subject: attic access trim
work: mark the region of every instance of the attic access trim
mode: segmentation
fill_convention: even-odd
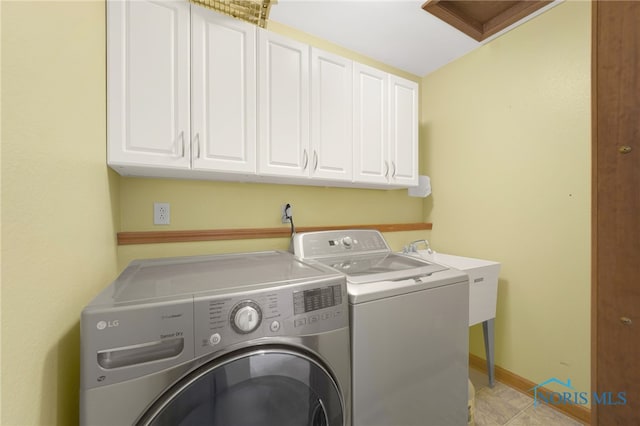
[[[193,3],[216,11],[253,24],[262,28],[266,27],[271,5],[277,3],[277,0],[189,0]]]
[[[422,5],[422,9],[428,12],[480,42],[508,27],[552,2],[554,0],[429,0]]]

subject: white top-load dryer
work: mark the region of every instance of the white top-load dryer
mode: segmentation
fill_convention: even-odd
[[[296,234],[293,243],[295,254],[307,261],[315,261],[346,274],[351,325],[352,377],[352,417],[354,426],[388,426],[392,425],[455,426],[467,424],[468,382],[468,325],[469,287],[467,275],[463,272],[406,255],[393,253],[380,233],[374,230],[343,230]]]
[[[102,425],[341,426],[350,425],[350,367],[347,295],[344,276],[319,264],[310,265],[287,252],[264,252],[135,261],[84,309],[81,316],[81,368],[80,421],[81,425]]]

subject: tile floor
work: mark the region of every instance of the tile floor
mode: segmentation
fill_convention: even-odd
[[[486,374],[470,368],[470,377],[476,390],[475,401],[475,426],[583,426],[581,423],[543,404],[533,407],[533,398],[499,382],[493,388],[489,388]]]

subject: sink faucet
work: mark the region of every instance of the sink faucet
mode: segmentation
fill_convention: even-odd
[[[402,252],[406,254],[416,253],[418,252],[417,245],[421,244],[421,243],[425,245],[427,250],[428,255],[429,254],[433,254],[434,252],[430,247],[430,246],[429,242],[425,239],[421,239],[423,240],[417,240],[410,243],[406,246],[404,246]]]

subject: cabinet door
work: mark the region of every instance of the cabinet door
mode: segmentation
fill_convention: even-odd
[[[388,76],[385,72],[354,62],[354,181],[368,183],[387,183],[388,179],[390,166],[388,160]]]
[[[352,86],[353,88],[352,61],[342,57],[312,48],[311,55],[311,176],[331,180],[352,181],[353,155],[353,135],[352,131],[353,115]]]
[[[192,7],[192,87],[191,91],[192,103],[192,148],[194,169],[254,174],[256,170],[256,64],[255,56],[256,27],[201,7]]]
[[[413,82],[390,74],[389,78],[390,92],[390,153],[390,181],[394,184],[400,184],[410,186],[418,185],[418,84]]]
[[[263,175],[280,176],[308,176],[310,159],[309,146],[309,46],[259,28],[258,32],[259,78],[259,144],[259,173]]]
[[[107,3],[108,115],[108,163],[121,173],[126,173],[125,166],[146,166],[168,168],[190,168],[189,140],[190,136],[189,102],[190,32],[190,7],[187,1],[124,1],[114,0]]]

